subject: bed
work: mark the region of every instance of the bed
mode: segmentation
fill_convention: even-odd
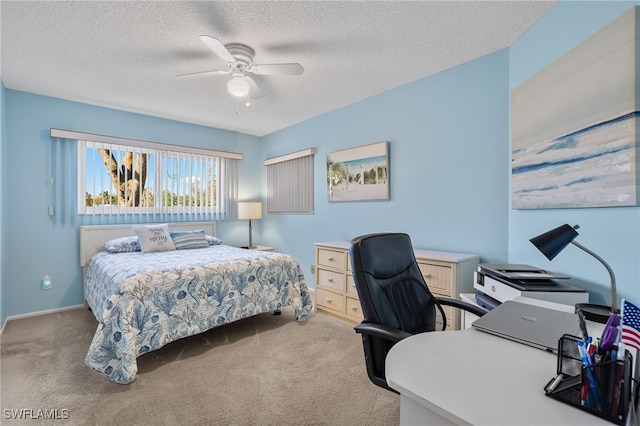
[[[300,266],[293,257],[281,253],[242,249],[225,245],[213,238],[206,247],[153,253],[138,251],[115,253],[105,250],[104,243],[117,238],[135,236],[132,225],[110,225],[104,226],[82,226],[80,230],[81,249],[80,258],[84,276],[84,294],[86,302],[99,323],[85,360],[87,365],[117,383],[126,384],[135,380],[137,373],[137,357],[160,348],[173,341],[251,316],[290,307],[294,309],[296,321],[304,321],[312,308],[312,301]],[[209,236],[215,236],[215,223],[198,223],[168,224],[171,231],[203,231]]]

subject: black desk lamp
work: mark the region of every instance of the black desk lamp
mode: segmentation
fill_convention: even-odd
[[[611,308],[606,306],[586,303],[580,304],[576,304],[576,309],[580,309],[587,319],[603,323],[608,322],[609,314],[617,315],[618,311],[616,307],[617,295],[615,277],[611,267],[599,256],[590,250],[573,240],[579,233],[575,230],[580,227],[576,224],[573,228],[569,224],[565,224],[531,239],[531,241],[550,261],[565,248],[570,243],[576,246],[594,257],[602,263],[609,273],[611,282]]]

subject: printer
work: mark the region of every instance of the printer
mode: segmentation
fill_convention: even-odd
[[[586,290],[571,284],[573,281],[570,277],[527,265],[515,264],[480,264],[474,273],[474,287],[476,291],[476,303],[486,309],[490,310],[505,301],[521,296],[569,305],[574,305],[578,303],[588,303],[589,295]]]

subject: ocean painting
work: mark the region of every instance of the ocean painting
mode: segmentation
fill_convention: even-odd
[[[640,134],[639,91],[635,63],[638,52],[638,43],[635,39],[635,31],[638,24],[639,8],[635,7],[601,30],[512,91],[512,143],[511,174],[512,208],[517,209],[575,208],[630,206],[640,205],[640,151],[638,140]]]
[[[329,201],[389,200],[389,182],[387,142],[380,142],[375,144],[367,145],[327,154],[327,188]]]

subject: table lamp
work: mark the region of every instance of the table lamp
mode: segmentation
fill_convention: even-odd
[[[252,219],[262,219],[262,202],[238,202],[238,219],[246,220],[247,218],[249,221],[249,243],[248,248],[253,248],[252,241]]]
[[[529,240],[550,260],[554,258],[570,243],[576,246],[594,257],[604,265],[610,275],[611,299],[611,307],[600,305],[585,303],[577,304],[575,309],[580,309],[587,319],[603,323],[607,322],[611,315],[617,316],[618,312],[616,307],[617,295],[615,277],[611,267],[599,256],[590,250],[573,240],[578,234],[578,225],[572,226],[565,224],[533,238]]]

